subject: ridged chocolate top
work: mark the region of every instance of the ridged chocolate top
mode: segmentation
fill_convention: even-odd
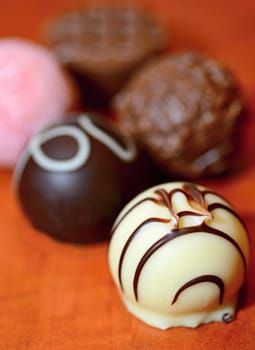
[[[96,6],[92,6],[83,10],[64,13],[49,24],[47,35],[48,41],[55,50],[60,59],[64,62],[76,65],[81,69],[89,70],[99,72],[111,70],[115,71],[129,65],[137,62],[152,52],[160,50],[166,46],[166,34],[164,30],[151,15],[138,9],[133,7],[113,6],[108,7]]]

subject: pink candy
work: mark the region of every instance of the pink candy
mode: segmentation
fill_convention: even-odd
[[[28,41],[19,39],[4,39],[0,41],[0,167],[13,167],[24,145],[33,134],[42,128],[48,125],[63,119],[64,112],[69,108],[73,101],[73,94],[72,89],[52,53],[47,49]]]

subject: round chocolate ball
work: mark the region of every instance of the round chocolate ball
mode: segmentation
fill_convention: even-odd
[[[148,189],[137,196],[122,210],[115,222],[109,247],[109,266],[114,281],[121,294],[123,302],[130,312],[148,324],[163,329],[179,326],[186,327],[194,327],[214,321],[231,322],[235,316],[239,293],[245,279],[250,257],[250,247],[248,234],[244,225],[232,206],[219,194],[214,192],[209,189],[190,182],[168,182]]]
[[[93,115],[83,114],[75,117],[66,123],[57,124],[39,133],[32,138],[16,166],[14,180],[17,196],[23,210],[35,228],[48,234],[61,241],[77,243],[86,243],[100,241],[108,239],[110,228],[117,214],[122,208],[136,193],[157,181],[153,165],[149,157],[143,152],[138,150],[132,139],[119,131],[114,124],[105,118]]]
[[[240,133],[239,115],[243,108],[240,93],[236,79],[226,67],[217,61],[197,53],[184,52],[172,55],[167,55],[147,65],[133,77],[125,89],[116,96],[114,103],[120,126],[142,143],[164,169],[170,174],[188,178],[220,174],[236,167],[234,153]]]

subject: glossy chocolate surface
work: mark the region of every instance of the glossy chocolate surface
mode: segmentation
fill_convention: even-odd
[[[151,160],[138,151],[132,139],[122,134],[106,119],[90,115],[80,115],[66,123],[53,126],[35,136],[30,142],[16,167],[14,179],[18,198],[22,208],[34,227],[39,230],[47,233],[57,239],[68,242],[85,243],[104,240],[108,238],[113,221],[121,209],[132,196],[156,181]]]

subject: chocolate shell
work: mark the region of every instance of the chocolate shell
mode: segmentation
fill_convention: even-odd
[[[150,158],[144,153],[139,151],[131,138],[122,133],[108,120],[96,116],[80,114],[69,122],[55,125],[41,132],[32,138],[28,146],[18,163],[15,170],[14,179],[17,196],[22,209],[35,228],[48,234],[61,241],[77,243],[86,243],[100,241],[108,239],[111,225],[121,209],[133,196],[149,184],[156,183],[155,173]]]

